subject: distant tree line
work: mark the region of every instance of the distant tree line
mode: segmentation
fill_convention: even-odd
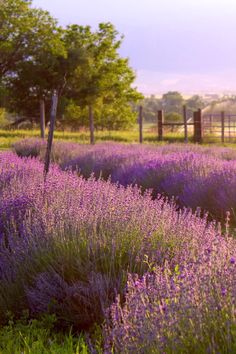
[[[160,98],[157,98],[153,95],[147,97],[142,100],[143,109],[143,113],[145,121],[151,123],[156,123],[157,119],[156,111],[160,110],[164,110],[165,114],[165,121],[169,121],[173,122],[178,121],[183,121],[183,105],[186,105],[187,109],[187,118],[190,118],[193,114],[193,112],[200,108],[204,108],[207,104],[201,96],[197,95],[192,96],[188,99],[184,99],[180,93],[176,91],[170,91],[166,93]]]
[[[62,28],[48,12],[41,9],[33,8],[31,0],[0,0],[0,107],[15,114],[17,123],[27,120],[38,123],[40,118],[39,114],[40,101],[44,100],[46,109],[46,120],[49,121],[50,103],[52,94],[55,89],[59,97],[58,120],[62,125],[74,127],[88,126],[88,105],[93,107],[95,127],[99,128],[118,129],[128,127],[136,121],[136,113],[133,109],[133,105],[144,97],[132,85],[135,79],[135,73],[129,65],[128,59],[120,57],[118,51],[121,45],[123,37],[119,34],[111,23],[101,23],[96,31],[92,30],[90,26],[82,26],[75,24]]]

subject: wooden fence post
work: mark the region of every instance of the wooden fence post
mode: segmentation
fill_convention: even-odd
[[[193,113],[194,123],[194,141],[197,143],[201,143],[202,141],[202,113],[200,108],[198,111]]]
[[[224,143],[225,133],[225,114],[223,110],[221,113],[221,142]]]
[[[194,142],[197,142],[197,112],[195,112],[197,111],[193,112],[193,116],[194,128]]]
[[[141,105],[139,108],[139,143],[142,144],[143,142],[143,108]]]
[[[209,119],[210,123],[209,121],[210,125],[210,133],[214,132],[213,131],[212,126],[212,114],[210,114]]]
[[[40,124],[41,138],[44,139],[45,139],[45,103],[44,99],[41,99],[40,102]]]
[[[93,145],[94,145],[95,141],[94,136],[94,119],[93,110],[91,105],[89,105],[89,118],[90,134],[90,144]]]
[[[163,140],[163,110],[158,110],[158,140],[161,141]]]
[[[198,118],[199,134],[199,143],[202,143],[203,134],[202,125],[202,110],[200,109],[198,109]]]
[[[46,181],[46,177],[49,170],[50,160],[52,146],[54,130],[56,117],[57,111],[58,100],[58,96],[57,91],[54,91],[54,93],[52,97],[52,103],[50,119],[50,128],[48,136],[47,148],[46,152],[44,170],[44,177]]]
[[[187,121],[187,114],[186,105],[184,105],[183,108],[183,112],[184,128],[184,142],[187,143],[188,143],[188,136]]]

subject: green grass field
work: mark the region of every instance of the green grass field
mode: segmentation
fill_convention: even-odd
[[[138,126],[133,127],[135,128],[129,130],[123,131],[95,131],[95,141],[98,142],[110,141],[124,143],[139,143],[139,133]],[[40,137],[40,133],[39,129],[17,130],[6,130],[0,129],[0,150],[10,149],[13,143],[14,143],[25,138]],[[184,138],[183,133],[175,132],[165,132],[163,141],[159,143],[157,134],[156,127],[150,124],[145,124],[143,131],[143,142],[149,144],[164,144],[168,142],[184,142]],[[89,143],[89,131],[84,130],[82,131],[73,132],[65,131],[55,131],[54,136],[54,140],[61,140],[85,144]],[[225,142],[223,145],[218,138],[215,139],[211,137],[204,139],[204,144],[213,144],[221,146],[235,147],[236,144],[232,142],[231,143]],[[193,143],[193,138],[191,134],[188,141]]]
[[[137,143],[139,140],[139,133],[136,127],[130,130],[124,131],[99,131],[95,132],[95,139],[97,142],[110,141],[125,143]],[[9,149],[13,143],[17,142],[16,141],[31,137],[40,137],[40,131],[36,129],[32,130],[0,130],[0,149]],[[80,143],[89,143],[89,132],[85,131],[71,132],[55,131],[54,136],[55,140],[63,140]],[[157,133],[151,129],[145,128],[143,134],[145,143],[158,143]],[[180,142],[184,138],[180,135],[173,134],[170,133],[165,137],[173,141],[175,140]]]
[[[139,143],[139,134],[138,127],[129,130],[121,131],[107,131],[107,130],[95,132],[95,141],[98,142],[110,141],[122,143]],[[17,141],[21,140],[25,138],[40,137],[40,133],[39,129],[17,130],[4,130],[0,129],[0,150],[6,150],[10,149],[12,145]],[[158,141],[157,133],[155,127],[150,125],[144,125],[143,134],[143,142],[146,144],[163,144],[175,142],[184,143],[184,138],[183,133],[173,132],[165,132],[164,138],[162,142]],[[67,131],[55,131],[54,136],[54,140],[61,140],[73,142],[83,144],[89,144],[89,131],[82,130],[84,131],[71,132]],[[225,142],[223,145],[218,138],[215,139],[211,137],[212,138],[205,138],[203,144],[206,145],[213,145],[232,147],[236,147],[236,144],[232,142]],[[193,138],[191,135],[189,138],[189,142],[193,142]]]

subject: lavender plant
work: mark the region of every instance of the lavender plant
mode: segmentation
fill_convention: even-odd
[[[19,158],[12,153],[1,153],[0,158],[0,319],[2,324],[6,322],[9,311],[19,318],[23,311],[28,309],[32,318],[37,317],[44,313],[55,314],[61,327],[66,328],[72,325],[79,330],[90,330],[96,322],[101,324],[106,319],[104,326],[104,352],[176,353],[203,352],[234,352],[235,348],[236,241],[228,235],[222,236],[217,224],[207,222],[207,217],[201,218],[187,209],[177,211],[174,203],[168,203],[160,196],[153,201],[150,191],[143,193],[136,187],[126,187],[99,179],[90,178],[86,180],[71,171],[63,172],[57,165],[53,165],[44,184],[42,163],[36,159]],[[179,161],[176,155],[167,155],[167,165],[159,163],[160,172],[167,175],[173,166],[181,173],[177,160],[197,178],[208,178],[212,160],[200,160],[204,168],[199,176],[196,167],[198,160],[194,153],[195,160],[184,155]],[[228,182],[233,174],[234,161],[224,163],[224,167],[232,162]],[[220,159],[215,159],[215,167],[222,163]]]
[[[76,171],[85,178],[89,178],[92,173],[95,178],[109,179],[124,186],[133,185],[138,185],[143,191],[151,189],[153,198],[160,194],[170,199],[174,197],[179,207],[188,207],[196,210],[200,207],[203,211],[208,212],[210,218],[219,220],[224,224],[227,211],[231,213],[231,223],[234,227],[236,223],[235,187],[236,157],[236,150],[224,148],[214,148],[191,145],[172,144],[158,147],[132,145],[100,144],[95,147],[58,142],[54,145],[53,154],[53,160],[59,164],[62,169]],[[34,156],[37,149],[39,156],[43,157],[43,148],[38,141],[33,142],[25,140],[14,147],[20,156]]]
[[[235,302],[236,290],[235,267],[235,257],[230,257],[230,253],[228,240],[225,242],[218,238],[212,247],[199,254],[194,262],[183,262],[173,270],[167,263],[164,267],[156,267],[152,273],[148,272],[141,278],[136,275],[129,275],[125,305],[121,305],[119,295],[107,314],[107,323],[104,327],[104,335],[106,339],[105,348],[105,353],[137,353],[233,353],[236,349],[235,333],[236,329]]]

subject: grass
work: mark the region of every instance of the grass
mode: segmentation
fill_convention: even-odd
[[[122,131],[107,131],[107,130],[95,132],[95,141],[98,142],[111,141],[123,143],[139,143],[139,130],[137,124],[133,129]],[[39,129],[25,130],[6,130],[0,129],[0,150],[6,150],[11,148],[12,144],[16,142],[25,138],[40,137],[40,133]],[[184,137],[183,133],[177,132],[168,132],[164,133],[163,142],[158,141],[157,131],[155,125],[145,124],[143,130],[143,142],[150,144],[164,144],[167,142],[184,142]],[[83,130],[74,132],[66,131],[55,131],[54,136],[54,140],[60,140],[87,144],[90,140],[89,131]],[[231,147],[235,147],[235,142],[229,142],[221,143],[220,139],[211,137],[206,137],[204,140],[203,145],[211,145]],[[189,141],[192,144],[194,138],[190,134]]]
[[[0,329],[0,354],[53,354],[85,354],[90,353],[82,335],[75,337],[71,333],[67,334],[61,333],[54,330],[55,317],[47,315],[39,320],[34,319],[29,321],[27,317],[17,321],[10,319],[8,325]]]
[[[122,131],[99,131],[95,132],[95,138],[96,142],[111,141],[125,143],[139,143],[139,133],[138,128],[136,125],[133,129]],[[31,130],[0,130],[0,149],[2,150],[10,148],[13,143],[24,138],[36,137],[40,137],[40,131],[37,129],[33,129]],[[79,143],[89,143],[89,131],[82,130],[84,131],[71,132],[65,131],[55,131],[54,136],[55,140],[61,140],[74,142]],[[148,125],[144,127],[143,136],[144,134],[144,143],[160,143],[157,136],[157,132]],[[163,141],[173,141],[184,142],[183,134],[177,133],[167,133]]]

